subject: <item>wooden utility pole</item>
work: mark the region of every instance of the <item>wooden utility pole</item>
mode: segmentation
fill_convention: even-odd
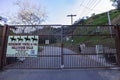
[[[67,15],[67,17],[71,17],[71,26],[73,23],[73,17],[78,16],[76,15],[70,14],[72,15]]]

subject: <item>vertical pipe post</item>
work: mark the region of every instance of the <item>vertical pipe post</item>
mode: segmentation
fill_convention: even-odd
[[[110,12],[108,10],[107,14],[108,18],[108,24],[110,25],[109,28],[111,36],[112,39],[112,30],[110,17]]]
[[[64,68],[64,58],[63,45],[63,28],[65,27],[61,26],[61,68]]]

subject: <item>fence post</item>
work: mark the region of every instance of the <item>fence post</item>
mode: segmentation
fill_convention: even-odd
[[[3,27],[2,40],[1,39],[1,43],[2,41],[1,46],[0,59],[0,70],[3,70],[4,65],[5,61],[4,63],[5,59],[4,61],[5,58],[3,57],[5,57],[6,45],[7,34],[8,30],[8,26],[6,25],[4,26]]]
[[[65,27],[61,26],[61,68],[64,68],[64,58],[63,45],[63,28]]]
[[[116,25],[118,26],[115,26],[115,32],[116,36],[115,39],[116,47],[117,57],[116,58],[118,66],[120,66],[120,25]]]

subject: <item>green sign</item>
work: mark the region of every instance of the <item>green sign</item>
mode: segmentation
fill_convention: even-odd
[[[6,57],[36,57],[38,52],[38,36],[10,36],[8,37],[7,50]]]

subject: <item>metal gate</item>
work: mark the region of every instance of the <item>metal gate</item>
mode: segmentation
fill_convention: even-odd
[[[116,67],[119,62],[118,63],[117,56],[118,56],[116,46],[116,40],[115,30],[114,26],[102,25],[96,25],[98,26],[90,25],[13,25],[15,26],[11,25],[13,26],[9,26],[9,33],[6,35],[11,36],[35,36],[35,35],[39,36],[39,40],[38,51],[37,57],[26,57],[24,61],[22,62],[21,62],[16,58],[18,57],[5,57],[3,62],[5,63],[4,68],[17,69],[58,69],[62,68],[67,69],[71,69],[90,68],[105,68]],[[23,30],[25,26],[26,28],[27,29]],[[15,31],[15,28],[19,28],[17,29]],[[34,30],[32,31],[29,30]],[[14,26],[14,30],[13,28]],[[24,30],[24,34],[23,32]]]

